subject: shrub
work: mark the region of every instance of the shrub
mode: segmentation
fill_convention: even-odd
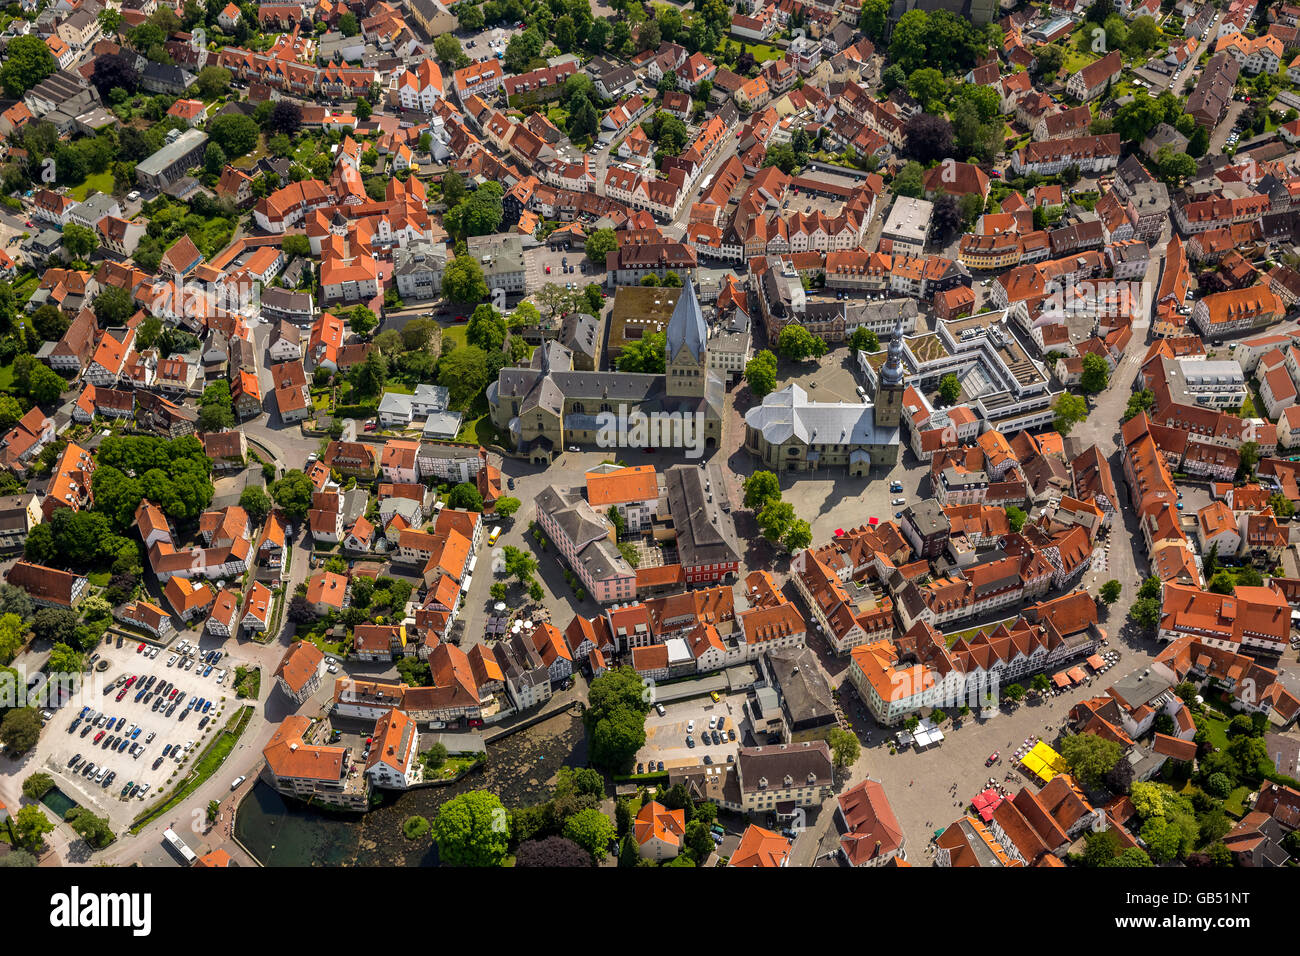
[[[403,833],[406,839],[413,841],[420,839],[428,835],[430,831],[430,824],[428,820],[422,816],[414,815],[405,820],[402,827]]]

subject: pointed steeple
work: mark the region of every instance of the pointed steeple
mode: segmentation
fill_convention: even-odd
[[[888,357],[881,373],[881,382],[886,385],[898,385],[902,383],[904,374],[902,361],[903,347],[903,329],[902,322],[898,321],[895,326],[894,332],[888,347]]]
[[[707,328],[695,293],[693,280],[686,280],[668,324],[666,339],[667,358],[670,364],[683,346],[688,348],[697,363],[703,363],[707,339]]]

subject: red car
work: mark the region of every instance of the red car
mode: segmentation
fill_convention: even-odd
[[[986,762],[986,766],[991,766],[999,760],[1000,756],[1000,751],[994,751],[989,757]]]
[[[103,737],[105,736],[106,732],[105,730],[99,730],[93,740],[93,744],[99,744]]]
[[[138,646],[136,652],[141,653],[145,649],[146,645],[143,641]]]
[[[168,693],[168,699],[174,699],[178,693],[178,689],[174,688]]]
[[[136,675],[131,675],[127,680],[124,686],[124,689],[129,689],[137,679]]]
[[[545,268],[545,271],[547,275],[551,274],[551,268],[548,264]]]
[[[125,688],[124,688],[117,694],[115,699],[119,702],[123,700],[127,692]]]

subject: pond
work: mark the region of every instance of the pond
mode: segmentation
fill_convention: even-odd
[[[52,787],[40,800],[61,820],[66,818],[67,814],[79,805],[57,787]]]
[[[586,765],[586,741],[581,719],[565,712],[490,745],[486,767],[449,786],[424,788],[386,796],[384,803],[366,814],[336,813],[282,797],[260,781],[240,805],[234,830],[239,842],[266,866],[437,866],[437,849],[429,840],[407,841],[400,830],[403,822],[414,814],[433,820],[443,802],[473,790],[491,790],[509,809],[548,800],[559,767]]]

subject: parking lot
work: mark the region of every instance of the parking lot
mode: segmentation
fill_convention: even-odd
[[[653,710],[646,720],[646,743],[636,756],[637,763],[645,766],[644,772],[650,772],[650,763],[656,771],[661,761],[665,771],[677,768],[698,766],[703,763],[724,764],[734,757],[744,737],[742,730],[744,695],[723,696],[716,704],[710,697],[697,698],[663,705],[666,712],[661,716]],[[713,744],[710,729],[712,719],[720,741]],[[694,742],[694,747],[687,743],[688,735]],[[731,739],[733,731],[736,739]]]
[[[113,635],[99,649],[100,659],[109,662],[106,670],[93,670],[79,693],[48,722],[39,744],[44,769],[55,776],[59,786],[71,799],[108,818],[115,829],[127,825],[149,803],[176,783],[173,776],[189,766],[195,754],[202,751],[214,727],[222,726],[235,664],[228,655],[210,667],[202,660],[214,650],[189,647],[186,654],[178,654],[181,641],[167,649],[146,643],[146,651],[138,650],[140,641],[123,640],[121,648]],[[132,796],[122,795],[128,784],[143,788]],[[203,699],[202,714],[189,704]]]
[[[548,282],[553,282],[562,288],[571,283],[577,291],[589,284],[594,283],[603,286],[605,275],[603,268],[597,271],[586,257],[584,249],[579,245],[569,250],[553,250],[543,244],[525,252],[526,288],[531,295]],[[573,269],[572,273],[565,271],[564,264],[567,259],[568,267]],[[551,269],[550,273],[545,272],[547,267]]]

